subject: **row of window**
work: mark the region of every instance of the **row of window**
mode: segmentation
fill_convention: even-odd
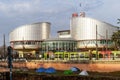
[[[33,41],[23,41],[25,42],[22,41],[20,42],[14,42],[14,45],[37,45],[41,46],[41,49],[40,50],[44,52],[51,50],[57,50],[61,51],[59,50],[63,51],[61,50],[67,51],[71,50],[74,51],[76,47],[77,44],[76,41],[56,41],[50,42],[52,41],[47,42],[43,42]]]
[[[41,42],[35,41],[26,41],[22,42],[24,41],[20,41],[18,42],[14,42],[14,45],[25,45],[23,44],[32,45],[37,45],[41,44]]]
[[[53,45],[62,44],[75,43],[75,41],[62,41],[50,42],[44,42],[32,41],[17,41],[19,42],[14,42],[14,44],[38,44],[42,43],[42,45],[51,44]]]
[[[105,41],[107,40],[99,40],[101,41],[97,41],[98,45],[99,44],[107,44],[105,43],[109,44],[112,44],[112,41],[110,40]],[[91,40],[93,41],[81,41],[80,44],[96,44],[96,42],[95,40]]]
[[[59,51],[63,51],[61,50],[67,51],[72,50],[73,52],[76,46],[76,42],[74,41],[57,41],[59,42],[55,41],[57,42],[43,42],[41,46],[42,46],[42,50],[45,51],[54,50]]]
[[[24,41],[20,41],[18,42],[14,42],[15,45],[21,45],[25,44],[30,45],[42,44],[42,46],[47,45],[51,46],[52,44],[53,46],[56,45],[54,46],[59,45],[69,45],[74,44],[72,45],[76,44],[74,40],[74,42],[72,41],[73,42],[69,41],[63,41],[49,42],[45,42],[41,43],[43,42],[33,41],[26,41],[22,42]],[[96,42],[99,44],[106,44],[106,41],[108,44],[112,44],[112,41],[111,40],[105,41],[107,40],[101,40]],[[95,39],[94,41],[81,41],[80,44],[95,44],[96,43]]]

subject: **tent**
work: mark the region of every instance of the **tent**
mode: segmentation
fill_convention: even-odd
[[[74,72],[80,71],[79,68],[75,67],[71,67],[70,69],[73,73]]]
[[[66,70],[65,69],[64,74],[68,75],[74,73],[70,70]]]
[[[51,67],[47,69],[46,68],[45,73],[55,73],[57,71],[53,68]]]
[[[36,72],[41,72],[39,73],[45,72],[46,69],[42,67],[41,67],[37,69]]]
[[[80,73],[79,74],[79,75],[86,76],[88,76],[89,75],[86,70],[84,70]]]

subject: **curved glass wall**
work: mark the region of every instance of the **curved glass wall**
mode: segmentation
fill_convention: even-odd
[[[48,41],[42,42],[41,47],[42,54],[43,53],[50,51],[56,52],[59,51],[59,52],[64,51],[75,51],[77,49],[76,44],[77,46],[77,42],[75,41],[70,41],[72,40],[68,41],[70,40],[62,41],[63,40],[59,41]]]
[[[89,48],[96,47],[96,40],[82,40],[84,41],[79,41],[77,45],[78,48],[87,48],[85,47]],[[101,47],[103,47],[107,45],[107,47],[109,47],[113,45],[113,44],[112,40],[108,40],[102,39],[104,40],[97,40],[98,45],[99,49]]]
[[[36,45],[41,44],[41,41],[16,41],[15,40],[14,45]]]

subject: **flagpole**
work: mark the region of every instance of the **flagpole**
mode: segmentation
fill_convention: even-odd
[[[24,36],[23,38],[23,56],[24,54]]]

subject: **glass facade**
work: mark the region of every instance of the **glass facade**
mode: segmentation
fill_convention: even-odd
[[[14,42],[14,45],[24,45],[22,44],[27,45],[34,45],[41,44],[41,42],[39,41],[18,41]]]
[[[77,43],[77,48],[86,48],[84,47],[90,48],[94,48],[95,50],[96,44],[96,40],[82,40],[78,42]],[[101,40],[97,40],[98,47],[100,48],[106,45],[107,45],[109,49],[113,44],[112,40],[107,40],[103,39]]]
[[[56,52],[57,51],[61,52],[62,51],[75,51],[76,49],[77,42],[73,40],[58,40],[54,41],[55,40],[51,41],[46,41],[42,42],[41,47],[42,54],[43,53],[50,51]]]

